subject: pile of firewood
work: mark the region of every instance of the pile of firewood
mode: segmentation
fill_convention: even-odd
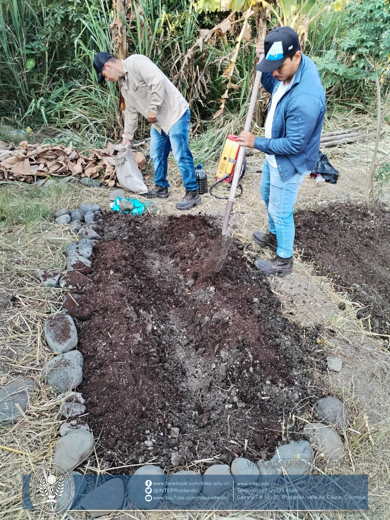
[[[376,134],[362,134],[358,129],[351,128],[351,129],[339,131],[322,133],[321,137],[320,146],[322,148],[332,147],[337,146],[341,144],[346,144],[351,143],[373,137]]]
[[[72,143],[67,147],[61,145],[55,146],[45,145],[32,145],[23,140],[17,147],[0,142],[0,179],[7,181],[17,181],[32,184],[40,178],[51,177],[64,177],[69,176],[77,178],[87,177],[93,179],[99,179],[102,185],[111,187],[116,186],[114,145],[110,143],[103,149],[90,149],[88,154],[82,155],[73,148]],[[134,155],[141,172],[145,166],[145,157],[140,151],[135,151]]]

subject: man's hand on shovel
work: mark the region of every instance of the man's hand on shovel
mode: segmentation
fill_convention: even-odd
[[[252,132],[247,131],[243,131],[239,136],[239,141],[240,145],[246,147],[250,148],[254,148],[255,140],[256,136],[251,133]]]

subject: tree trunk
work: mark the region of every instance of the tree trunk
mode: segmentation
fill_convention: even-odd
[[[376,76],[377,104],[377,127],[374,151],[370,168],[368,178],[368,183],[366,193],[366,201],[369,205],[372,202],[374,205],[376,202],[375,187],[375,175],[377,167],[377,160],[379,144],[380,137],[381,133],[382,121],[381,98],[380,78]]]
[[[269,17],[270,11],[266,8],[260,8],[258,4],[254,6],[255,14],[256,29],[256,38],[255,43],[258,44],[263,41],[266,35],[266,31],[267,21]],[[255,113],[255,121],[261,126],[263,122],[261,119],[262,115],[261,108],[261,103],[257,103],[257,107]],[[262,87],[260,89],[260,98],[261,100]],[[257,52],[257,61],[260,56]]]
[[[115,14],[114,20],[110,26],[110,30],[112,37],[112,48],[114,53],[118,59],[123,60],[127,58],[127,49],[126,26],[122,19],[126,17],[126,11],[128,7],[132,5],[132,0],[113,0],[113,10]],[[125,103],[121,91],[120,86],[118,86],[119,90],[119,112],[118,117],[123,127],[124,125],[124,117]]]

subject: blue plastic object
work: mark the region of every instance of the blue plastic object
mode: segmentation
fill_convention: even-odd
[[[124,199],[120,197],[117,197],[110,205],[111,209],[114,211],[121,211],[120,208],[120,204],[122,200],[124,200],[132,203],[134,208],[131,212],[134,215],[141,215],[147,212],[148,208],[153,204],[152,202],[142,203],[137,199],[133,199],[127,198]],[[123,211],[123,213],[128,213],[131,211]]]

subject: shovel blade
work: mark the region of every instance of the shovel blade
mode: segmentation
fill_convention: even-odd
[[[221,235],[219,239],[214,243],[212,251],[213,266],[212,269],[215,272],[219,272],[221,269],[224,263],[228,253],[232,239],[230,235]]]

